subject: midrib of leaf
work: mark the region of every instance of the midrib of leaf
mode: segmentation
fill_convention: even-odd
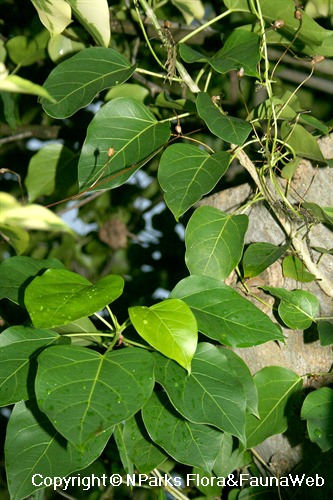
[[[249,440],[252,435],[256,433],[257,433],[260,428],[266,421],[276,409],[284,398],[286,398],[288,395],[292,390],[298,384],[301,379],[299,377],[294,383],[284,394],[280,399],[278,399],[276,403],[265,417],[264,419],[260,419],[259,424],[247,438]]]

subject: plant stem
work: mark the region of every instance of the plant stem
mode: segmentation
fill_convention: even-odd
[[[178,43],[183,43],[190,39],[192,37],[199,33],[203,30],[211,25],[227,16],[233,12],[232,10],[227,10],[227,11],[223,13],[209,21],[199,27],[181,39]]]

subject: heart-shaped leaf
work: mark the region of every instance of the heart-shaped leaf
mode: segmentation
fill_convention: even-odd
[[[152,440],[163,449],[178,462],[185,464],[199,467],[209,472],[211,471],[220,448],[223,437],[223,433],[207,425],[196,424],[182,418],[176,411],[169,401],[165,393],[159,392],[157,395],[154,391],[151,397],[142,410],[142,415],[145,426]]]
[[[188,223],[185,234],[186,254],[185,256],[186,264],[191,274],[199,274],[213,277],[217,279],[223,280],[227,278],[240,261],[243,252],[244,238],[248,223],[248,219],[246,215],[232,215],[226,214],[213,207],[204,206],[198,208],[194,213]]]
[[[317,297],[310,292],[301,290],[296,290],[290,291],[282,288],[278,288],[267,286],[262,287],[262,289],[267,291],[272,295],[280,299],[280,303],[278,309],[279,314],[283,322],[290,328],[303,330],[309,328],[319,312],[319,302]]]
[[[239,380],[239,376],[230,365],[228,358],[224,354],[223,349],[219,349],[207,343],[198,344],[197,351],[192,361],[192,369],[191,374],[187,376],[183,369],[172,361],[160,355],[155,355],[156,363],[155,373],[156,379],[166,390],[170,400],[175,407],[184,417],[192,422],[212,425],[239,438],[241,441],[245,442],[245,421],[246,399],[244,388]]]
[[[262,442],[270,436],[284,432],[287,428],[288,423],[288,418],[291,414],[291,399],[294,394],[302,388],[302,378],[290,370],[282,367],[269,366],[262,369],[253,377],[258,391],[259,413],[259,419],[252,415],[247,414],[246,419],[246,428],[247,448],[251,448]]]
[[[34,374],[36,370],[36,359],[42,348],[59,343],[70,343],[69,339],[51,331],[43,330],[39,330],[26,326],[21,325],[17,326],[12,326],[0,334],[0,406],[16,403],[21,400],[27,400],[33,391],[34,383]]]
[[[59,64],[50,74],[44,84],[43,88],[51,95],[55,102],[51,103],[43,98],[41,102],[46,113],[55,118],[65,118],[70,116],[80,109],[88,105],[100,91],[126,81],[131,76],[135,69],[124,57],[121,53],[111,48],[95,47],[91,47],[83,50],[77,54]]]
[[[88,316],[102,309],[121,295],[123,288],[124,281],[120,276],[114,275],[107,276],[98,281],[95,285],[83,277],[65,269],[49,269],[41,276],[37,276],[27,287],[25,293],[25,305],[35,326],[39,328],[51,328],[69,323],[76,319]]]
[[[124,183],[146,161],[157,152],[159,148],[167,142],[170,136],[170,126],[167,122],[159,123],[151,112],[147,109],[145,105],[133,99],[120,97],[112,100],[103,106],[96,114],[89,126],[80,157],[78,169],[79,184],[81,189],[89,189],[96,181],[96,190],[101,182],[104,189],[117,187]],[[114,153],[109,157],[108,152],[111,147]]]
[[[149,307],[133,307],[129,309],[129,314],[133,325],[141,337],[157,350],[169,358],[173,359],[190,372],[191,368],[191,362],[197,346],[197,326],[195,318],[189,307],[185,303],[178,299],[169,299]]]
[[[177,220],[183,214],[206,194],[211,191],[218,181],[224,174],[229,166],[230,154],[227,152],[221,152],[211,155],[199,148],[188,144],[174,144],[167,148],[161,158],[158,174],[158,179],[162,188],[166,192],[165,201]]]
[[[216,105],[212,101],[211,97],[206,92],[200,92],[197,97],[196,105],[199,116],[203,119],[212,133],[225,141],[238,145],[242,145],[245,141],[252,129],[251,125],[247,122],[241,119],[235,117],[231,117],[227,115]]]
[[[5,448],[6,468],[9,492],[13,500],[20,500],[29,496],[35,491],[45,487],[42,478],[46,477],[62,479],[72,472],[84,469],[100,456],[112,433],[113,428],[89,441],[84,453],[80,452],[75,446],[65,440],[54,428],[46,416],[39,409],[34,399],[25,403],[21,402],[16,404],[11,414],[7,429]]]
[[[171,297],[180,298],[189,305],[196,317],[198,324],[198,329],[207,336],[217,340],[222,344],[234,347],[249,347],[273,340],[283,341],[284,337],[278,327],[272,322],[268,316],[246,299],[241,296],[234,290],[220,281],[204,276],[191,276],[179,282],[171,293]]]
[[[101,355],[97,352],[83,347],[69,346],[56,346],[44,350],[38,358],[38,368],[35,387],[38,405],[51,421],[55,428],[68,440],[83,450],[89,441],[112,428],[116,424],[122,422],[136,413],[150,397],[154,384],[154,376],[153,372],[154,362],[152,355],[143,349],[134,348],[111,352]]]

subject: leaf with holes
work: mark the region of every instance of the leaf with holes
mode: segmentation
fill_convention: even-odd
[[[56,429],[67,439],[83,451],[89,441],[110,430],[114,425],[123,421],[135,414],[146,402],[150,397],[154,384],[154,361],[152,355],[143,349],[134,348],[108,352],[103,355],[83,347],[71,346],[58,346],[48,348],[41,353],[38,359],[38,368],[35,387],[37,400],[39,407],[48,417]]]
[[[115,275],[104,276],[94,286],[90,281],[79,275],[65,269],[49,269],[41,276],[37,276],[27,287],[25,293],[25,305],[35,326],[41,328],[51,328],[70,323],[74,320],[91,315],[103,308],[122,294],[124,281],[122,277]]]
[[[89,126],[79,161],[78,173],[80,188],[85,189],[91,188],[98,189],[101,182],[103,189],[116,187],[122,184],[167,142],[170,136],[170,126],[167,122],[159,123],[151,112],[141,103],[133,99],[120,97],[112,100],[103,106],[96,114]],[[113,155],[108,158],[108,151],[111,147],[114,151]],[[92,186],[95,182],[97,186]]]
[[[226,171],[229,165],[230,158],[230,154],[224,151],[210,155],[205,151],[194,146],[186,144],[174,144],[167,148],[161,158],[158,174],[158,179],[162,188],[165,192],[165,201],[177,220],[183,214],[206,194],[210,192]]]
[[[49,75],[42,88],[52,97],[55,102],[50,102],[44,98],[41,100],[44,111],[49,115],[55,118],[66,118],[72,115],[77,111],[91,103],[94,97],[102,90],[124,82],[132,75],[136,67],[131,65],[124,56],[114,49],[99,47],[91,47],[80,51],[79,53],[60,63]]]
[[[244,238],[248,223],[248,219],[246,215],[231,215],[224,213],[213,207],[204,206],[198,208],[194,213],[187,225],[185,234],[186,254],[185,256],[186,264],[191,274],[199,274],[213,277],[217,279],[223,280],[227,278],[240,261],[243,252]]]
[[[197,346],[197,337],[198,337],[196,320],[188,305],[178,299],[169,299],[149,307],[140,306],[129,308],[129,314],[133,325],[141,337],[157,350],[169,358],[174,359],[190,373],[191,367],[191,362]]]

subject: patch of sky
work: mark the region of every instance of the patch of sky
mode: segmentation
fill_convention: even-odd
[[[98,229],[98,223],[86,223],[78,217],[78,209],[74,206],[76,202],[75,201],[71,201],[67,203],[67,207],[73,206],[72,209],[65,212],[61,215],[62,220],[64,220],[78,235],[83,236],[87,235],[92,231]]]

